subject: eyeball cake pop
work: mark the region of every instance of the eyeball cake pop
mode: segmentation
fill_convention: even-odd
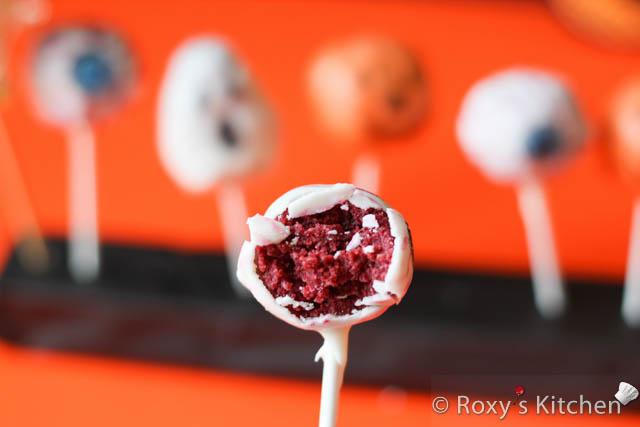
[[[342,142],[357,142],[388,139],[400,136],[416,128],[423,118],[426,106],[426,80],[419,62],[413,53],[401,43],[385,37],[360,36],[329,46],[318,54],[311,65],[309,76],[309,92],[314,109],[323,128]],[[378,161],[365,156],[356,163],[354,176],[361,176],[368,180],[373,187],[377,187]],[[376,188],[366,188],[375,192]],[[372,174],[374,179],[368,179]]]
[[[613,158],[619,172],[633,184],[637,191],[640,180],[640,79],[636,79],[627,83],[620,88],[614,97],[610,114],[611,145]],[[636,193],[632,216],[627,265],[622,307],[622,314],[628,325],[636,327],[640,326],[640,198]]]
[[[248,71],[236,58],[224,42],[214,37],[203,36],[188,40],[176,49],[169,62],[159,96],[157,114],[158,152],[165,169],[182,189],[192,193],[202,193],[210,190],[218,183],[218,200],[225,238],[225,243],[230,271],[234,271],[240,246],[246,238],[244,220],[247,216],[242,190],[235,180],[240,177],[265,166],[273,156],[275,148],[275,127],[273,118]]]
[[[347,359],[348,334],[351,326],[379,316],[393,304],[398,304],[407,291],[413,272],[412,244],[407,224],[401,215],[376,196],[349,184],[312,185],[295,188],[278,198],[267,210],[264,216],[256,215],[248,219],[251,240],[244,243],[238,263],[237,274],[240,281],[266,310],[282,320],[298,328],[317,331],[323,336],[324,342],[315,359],[322,358],[324,363],[320,420],[320,427],[334,426],[339,392]]]
[[[69,27],[55,30],[44,37],[38,45],[32,67],[33,85],[33,95],[38,112],[43,119],[55,125],[70,128],[81,126],[110,114],[119,109],[125,100],[131,93],[135,79],[133,58],[126,44],[117,34],[105,29],[86,27]]]
[[[515,185],[526,234],[534,288],[535,302],[540,313],[546,317],[555,317],[563,313],[566,303],[565,292],[557,262],[550,219],[543,190],[539,182],[546,175],[561,167],[583,144],[585,130],[581,116],[568,90],[560,80],[545,72],[533,69],[517,68],[499,72],[481,80],[472,87],[464,98],[457,121],[457,134],[461,146],[470,161],[478,167],[493,181]]]
[[[95,171],[95,144],[92,126],[93,122],[115,112],[131,94],[135,79],[135,68],[132,55],[124,41],[117,34],[102,28],[83,26],[71,26],[53,30],[44,36],[36,47],[30,70],[34,105],[38,114],[44,121],[64,129],[68,136],[70,211],[69,267],[75,279],[82,282],[93,280],[98,276],[100,263],[98,247]]]

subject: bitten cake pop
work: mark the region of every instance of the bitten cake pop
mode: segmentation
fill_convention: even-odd
[[[211,190],[217,184],[218,202],[230,272],[235,271],[239,249],[246,236],[244,220],[247,216],[244,195],[237,179],[266,165],[272,157],[275,149],[275,125],[270,111],[245,67],[239,63],[225,43],[215,37],[203,36],[191,39],[179,46],[170,59],[159,95],[157,114],[157,131],[159,156],[166,170],[181,188],[191,193],[203,193]],[[236,283],[234,274],[231,282]]]
[[[413,274],[412,244],[407,224],[401,215],[376,196],[349,184],[311,185],[296,188],[284,194],[269,207],[264,216],[256,215],[248,219],[251,238],[242,247],[237,270],[238,278],[264,308],[275,316],[296,327],[319,332],[325,340],[316,357],[316,361],[321,358],[324,363],[319,427],[330,427],[335,425],[339,392],[347,359],[348,334],[352,325],[377,317],[394,304],[398,304],[406,292]]]
[[[585,129],[580,115],[566,87],[555,76],[533,69],[510,69],[492,75],[477,82],[469,91],[463,100],[457,123],[457,134],[461,146],[470,161],[478,167],[491,179],[497,182],[514,184],[526,233],[536,306],[543,316],[551,318],[562,314],[566,304],[566,297],[557,261],[552,229],[544,193],[539,181],[546,175],[560,167],[582,146],[585,135]]]
[[[613,101],[610,115],[612,151],[614,161],[620,174],[633,184],[635,191],[639,189],[640,175],[640,79],[635,79],[622,86],[616,94]],[[636,192],[636,199],[633,206],[625,282],[622,307],[622,313],[625,320],[630,326],[640,327],[640,198]]]
[[[315,57],[309,72],[309,90],[312,104],[322,127],[339,141],[353,143],[386,140],[403,135],[416,128],[423,118],[426,106],[426,81],[419,62],[413,53],[401,43],[385,37],[359,36],[327,47]],[[356,185],[371,191],[377,192],[379,172],[379,160],[366,153],[356,160],[353,173]]]
[[[92,123],[116,111],[131,93],[135,78],[134,64],[131,53],[122,39],[111,31],[93,27],[72,26],[54,30],[45,35],[36,47],[30,70],[32,85],[32,94],[36,111],[44,121],[64,129],[68,138],[69,172],[69,265],[71,273],[76,280],[83,282],[95,279],[99,273],[100,263],[97,224],[95,169],[95,145]]]

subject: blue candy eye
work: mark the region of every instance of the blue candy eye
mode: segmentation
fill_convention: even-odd
[[[75,62],[73,69],[73,75],[77,83],[86,91],[92,94],[100,92],[109,86],[112,82],[113,77],[111,67],[104,57],[98,53],[94,52],[89,52],[78,57]]]
[[[533,158],[540,159],[547,157],[555,153],[560,147],[560,139],[556,130],[551,127],[542,127],[535,130],[528,138],[526,142],[526,147],[528,155]]]

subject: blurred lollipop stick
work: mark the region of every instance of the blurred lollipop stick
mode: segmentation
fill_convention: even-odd
[[[24,268],[33,273],[42,273],[48,268],[49,256],[36,217],[34,209],[28,194],[25,182],[20,172],[18,162],[10,142],[4,121],[0,118],[0,183],[2,204],[12,231],[17,234],[17,239],[22,240],[18,250],[19,259]]]
[[[238,259],[243,242],[248,239],[246,223],[246,218],[248,217],[244,193],[240,185],[236,182],[229,180],[223,180],[218,188],[217,199],[222,225],[224,244],[230,282],[238,295],[245,297],[250,295],[246,289],[240,284],[236,276],[236,271]]]
[[[368,191],[377,195],[379,186],[380,174],[380,162],[375,156],[368,154],[361,154],[356,159],[353,165],[352,172],[352,178],[353,184],[357,187]]]
[[[640,326],[640,199],[637,199],[634,203],[632,215],[626,275],[623,294],[622,313],[625,322],[630,326],[636,327]]]
[[[520,211],[524,225],[532,275],[535,304],[541,315],[546,318],[555,318],[561,316],[564,312],[566,304],[566,298],[564,286],[559,270],[549,214],[543,189],[537,180],[532,179],[519,186],[516,190]]]
[[[88,122],[68,129],[69,181],[69,243],[68,264],[72,277],[79,282],[88,282],[93,280],[98,276],[100,265],[97,223],[95,153],[95,144],[93,132]]]
[[[319,427],[335,427],[336,423],[340,390],[343,380],[345,367],[347,362],[348,344],[348,337],[350,326],[345,327],[333,328],[320,331],[324,339],[324,343],[315,356],[315,361],[323,359],[323,370],[321,392],[321,399],[319,421]]]

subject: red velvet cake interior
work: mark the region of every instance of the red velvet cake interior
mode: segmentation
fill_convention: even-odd
[[[279,298],[292,314],[305,318],[321,316],[325,314],[344,315],[365,307],[354,304],[360,299],[374,294],[373,280],[384,281],[392,257],[394,241],[386,213],[378,209],[360,209],[347,201],[325,212],[291,219],[286,211],[275,219],[290,227],[290,235],[280,243],[257,247],[255,260],[259,277],[274,297]]]

